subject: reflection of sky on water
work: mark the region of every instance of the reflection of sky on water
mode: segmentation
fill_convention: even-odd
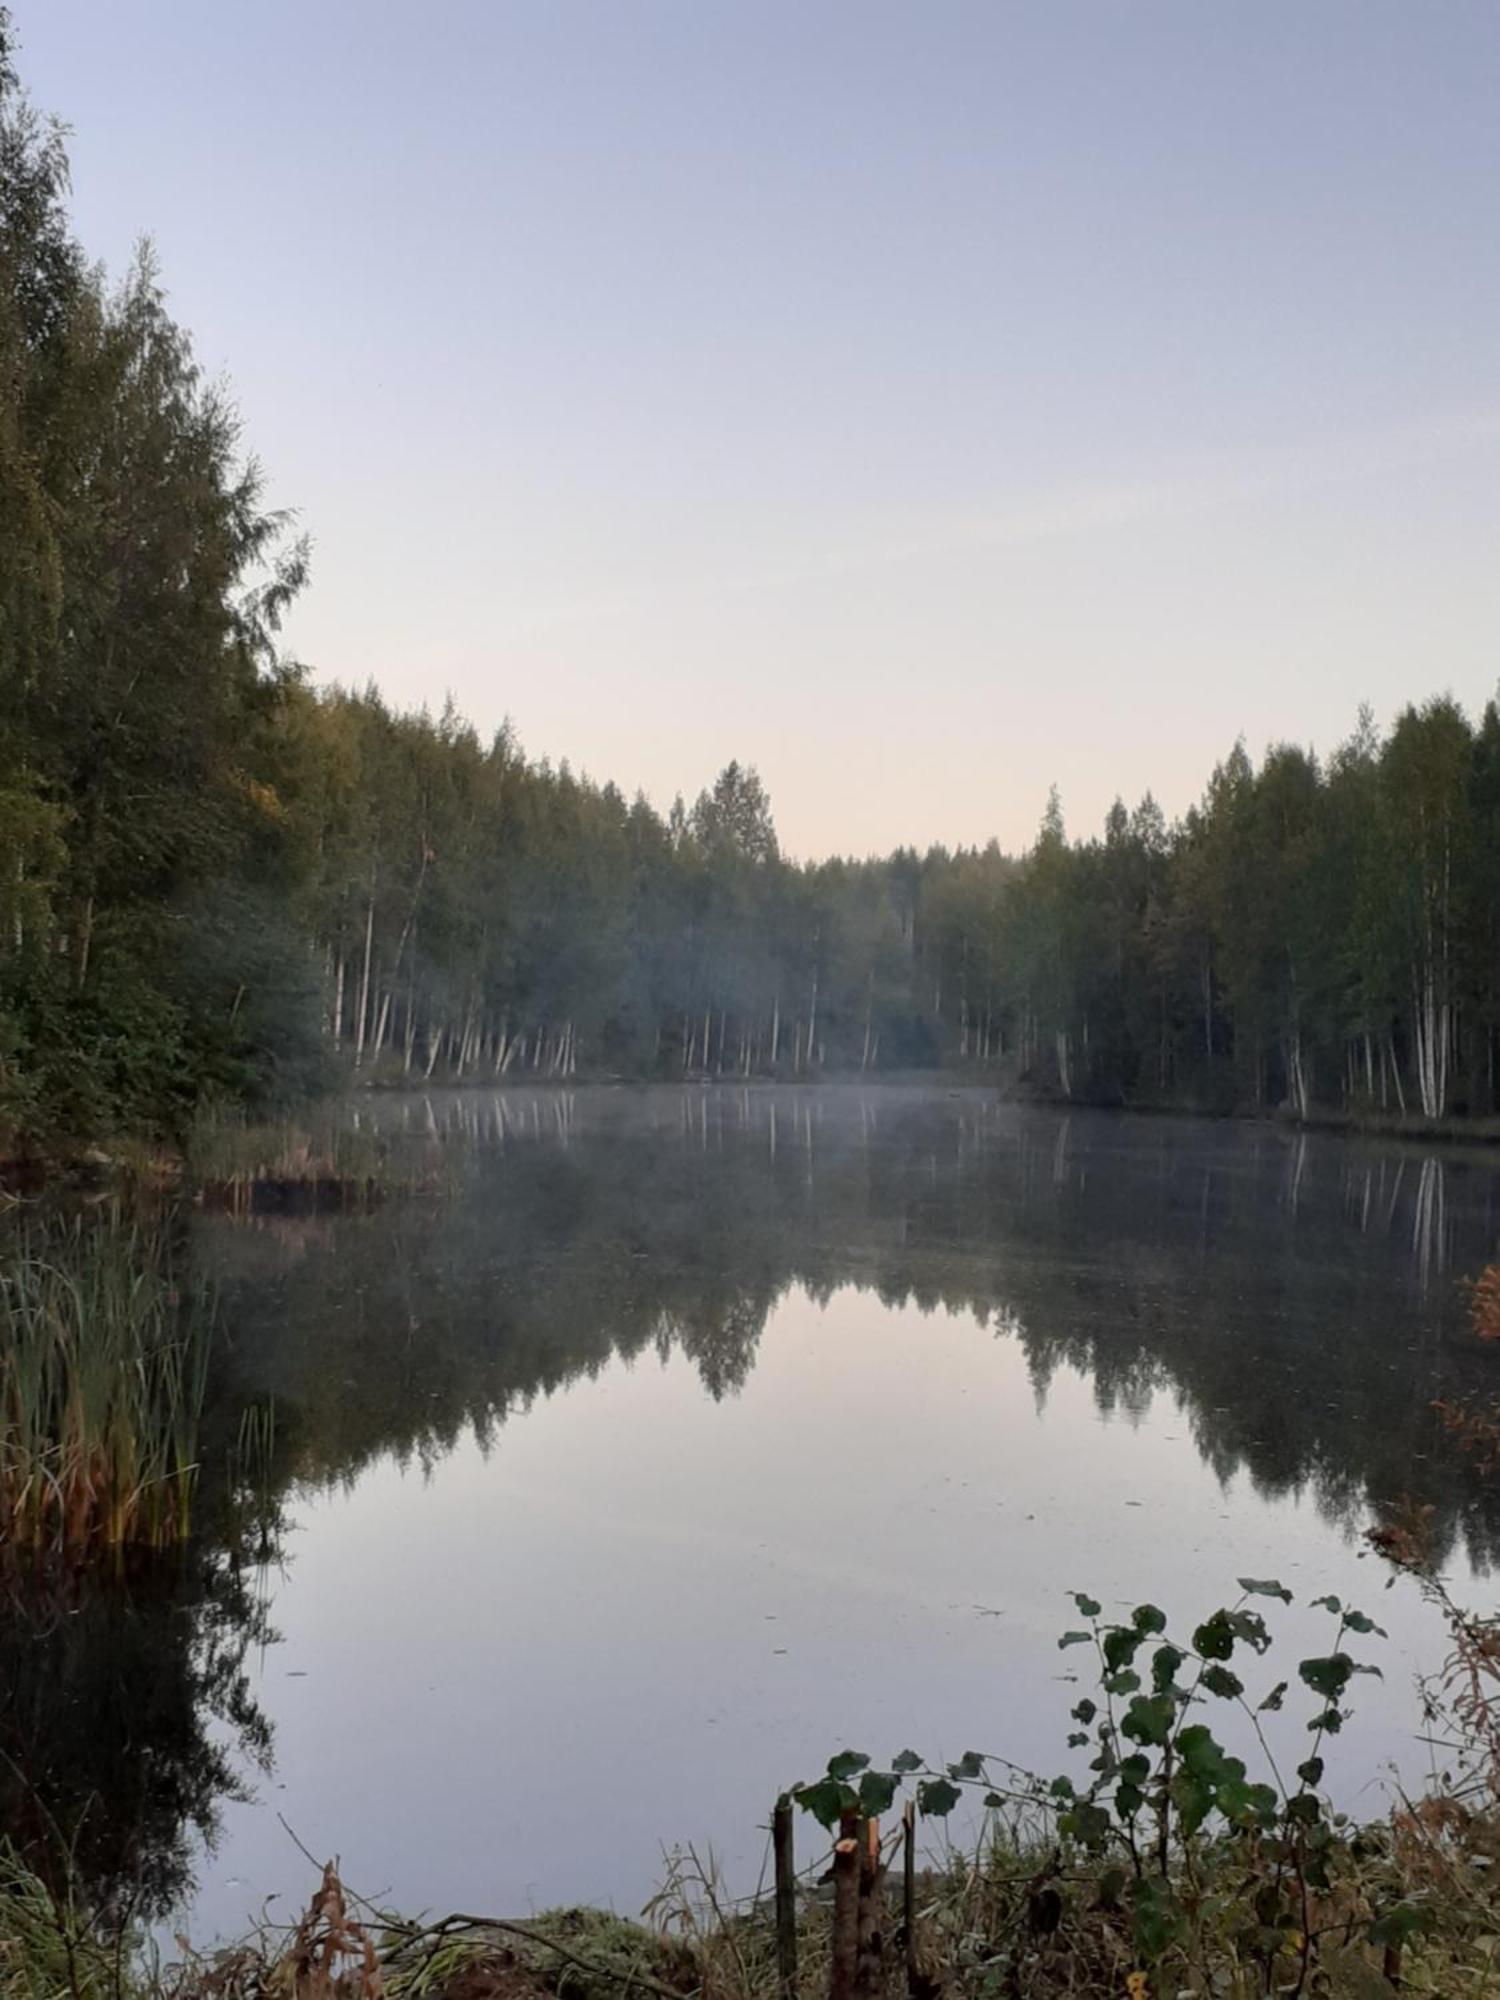
[[[148,1719],[126,1752],[147,1776],[123,1786],[118,1743],[96,1811],[120,1815],[115,1850],[129,1853],[156,1768],[220,1795],[221,1844],[200,1863],[195,1930],[236,1929],[266,1894],[301,1898],[309,1869],[276,1814],[317,1854],[339,1853],[356,1888],[403,1904],[515,1911],[561,1899],[638,1903],[659,1877],[663,1843],[712,1842],[737,1886],[753,1886],[772,1797],[847,1742],[886,1757],[909,1742],[937,1757],[979,1747],[1059,1770],[1080,1655],[1056,1651],[1075,1587],[1115,1605],[1157,1600],[1189,1625],[1224,1599],[1238,1575],[1279,1575],[1303,1598],[1335,1590],[1391,1626],[1383,1679],[1356,1683],[1357,1720],[1329,1760],[1346,1797],[1396,1754],[1411,1768],[1412,1663],[1436,1655],[1407,1585],[1392,1593],[1358,1538],[1373,1509],[1411,1491],[1432,1500],[1458,1576],[1500,1546],[1500,1499],[1446,1445],[1430,1403],[1485,1391],[1493,1358],[1468,1336],[1456,1279],[1491,1255],[1500,1222],[1500,1178],[1492,1161],[1250,1127],[1012,1110],[976,1094],[722,1089],[438,1095],[361,1106],[398,1146],[439,1149],[455,1173],[448,1199],[394,1203],[372,1216],[196,1220],[189,1246],[218,1282],[227,1331],[212,1387],[211,1434],[230,1437],[246,1404],[276,1405],[275,1484],[291,1517],[268,1614],[282,1641],[248,1656],[253,1696],[271,1723],[274,1767],[251,1806],[230,1801],[185,1732],[165,1761]],[[31,1742],[65,1729],[77,1764],[108,1703],[85,1673],[49,1721],[46,1659],[35,1653]],[[1330,1638],[1326,1613],[1272,1611],[1285,1638],[1248,1684],[1269,1686]],[[196,1599],[159,1618],[162,1686]],[[1297,1762],[1302,1708],[1289,1701],[1281,1736]],[[149,1718],[147,1684],[106,1700]]]
[[[1398,1375],[1433,1339],[1423,1303],[1451,1260],[1444,1163],[1282,1135],[1014,1116],[961,1100],[916,1144],[898,1105],[675,1093],[648,1111],[661,1139],[719,1158],[753,1138],[767,1161],[794,1153],[835,1178],[894,1140],[903,1150],[900,1229],[881,1228],[877,1193],[856,1207],[876,1241],[841,1245],[855,1281],[820,1300],[795,1284],[771,1307],[742,1387],[715,1403],[681,1350],[614,1361],[536,1402],[485,1451],[467,1437],[426,1476],[385,1459],[348,1493],[308,1495],[296,1504],[295,1569],[274,1610],[286,1643],[266,1658],[265,1700],[277,1716],[278,1809],[316,1853],[339,1848],[352,1879],[413,1901],[516,1910],[578,1897],[635,1908],[659,1878],[663,1844],[711,1841],[739,1887],[754,1886],[773,1794],[847,1742],[885,1757],[911,1741],[938,1758],[979,1746],[1059,1770],[1080,1655],[1056,1651],[1072,1587],[1094,1590],[1110,1608],[1153,1598],[1190,1623],[1222,1601],[1240,1574],[1278,1574],[1303,1599],[1331,1590],[1366,1606],[1393,1634],[1376,1652],[1386,1677],[1357,1682],[1357,1719],[1328,1762],[1348,1802],[1394,1759],[1414,1772],[1412,1672],[1437,1660],[1437,1636],[1406,1585],[1391,1593],[1355,1533],[1368,1512],[1357,1469],[1319,1463],[1289,1486],[1273,1473],[1281,1343],[1321,1348],[1325,1406],[1338,1408],[1340,1355],[1359,1334],[1337,1268],[1373,1239],[1405,1278],[1398,1327],[1369,1329]],[[1219,1240],[1231,1267],[1231,1325],[1271,1308],[1242,1362],[1268,1399],[1230,1409],[1181,1392],[1150,1338],[1153,1311],[1222,1346],[1222,1300],[1193,1281]],[[297,1887],[303,1864],[272,1815],[233,1806],[200,1915],[229,1925],[266,1890]],[[542,1097],[443,1104],[487,1142],[589,1147],[588,1100]],[[971,1292],[1000,1240],[1016,1283],[986,1314],[876,1296],[908,1253],[929,1285],[922,1240],[944,1260],[950,1291]],[[1269,1687],[1332,1637],[1326,1612],[1271,1610],[1278,1647],[1246,1680]],[[954,1182],[1021,1208],[983,1232],[951,1197]],[[1040,1288],[1065,1326],[1038,1337],[1017,1301]],[[1283,1268],[1296,1231],[1311,1237],[1301,1303]],[[1306,1751],[1296,1698],[1278,1726],[1288,1768]],[[1134,1212],[1134,1270],[1116,1271],[1121,1206]],[[1485,1196],[1476,1236],[1488,1224],[1491,1170],[1463,1164],[1457,1176]],[[1260,1257],[1241,1264],[1250,1218]]]

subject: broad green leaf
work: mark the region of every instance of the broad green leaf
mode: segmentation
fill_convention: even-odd
[[[809,1812],[824,1826],[830,1829],[837,1824],[843,1812],[854,1810],[857,1805],[856,1795],[850,1787],[826,1776],[815,1784],[795,1789],[793,1796],[799,1805]]]
[[[1104,1635],[1102,1645],[1106,1665],[1112,1671],[1117,1671],[1131,1663],[1142,1640],[1142,1634],[1130,1627],[1112,1627]]]
[[[907,1748],[892,1758],[892,1769],[899,1773],[908,1773],[920,1769],[925,1761],[919,1754]]]
[[[861,1778],[858,1790],[858,1804],[861,1814],[870,1818],[877,1817],[889,1810],[894,1800],[899,1784],[897,1774],[866,1771]]]
[[[1219,1664],[1210,1664],[1202,1673],[1202,1684],[1208,1692],[1221,1698],[1234,1699],[1243,1694],[1243,1684],[1233,1672]]]
[[[1165,1695],[1137,1695],[1130,1703],[1121,1727],[1124,1734],[1137,1743],[1161,1745],[1168,1741],[1177,1712],[1175,1700]]]
[[[1102,1608],[1100,1602],[1087,1594],[1074,1592],[1072,1597],[1080,1614],[1086,1618],[1092,1619],[1098,1617]]]
[[[1092,1644],[1093,1635],[1088,1631],[1072,1630],[1065,1633],[1060,1637],[1057,1643],[1060,1650],[1080,1644]]]
[[[1306,1659],[1299,1663],[1298,1672],[1304,1683],[1329,1702],[1336,1702],[1343,1695],[1354,1669],[1354,1662],[1345,1654],[1337,1653],[1330,1656]]]
[[[827,1768],[827,1776],[837,1782],[853,1777],[870,1765],[868,1754],[846,1750],[830,1759]]]
[[[1153,1604],[1144,1604],[1137,1607],[1133,1614],[1132,1621],[1137,1631],[1143,1636],[1151,1636],[1159,1634],[1165,1630],[1167,1621],[1164,1613]]]
[[[960,1801],[962,1795],[957,1786],[942,1778],[933,1778],[925,1781],[918,1786],[918,1806],[923,1814],[932,1817],[946,1817]]]
[[[984,1761],[981,1755],[971,1750],[965,1752],[957,1762],[948,1766],[949,1776],[956,1779],[975,1780],[984,1775]]]
[[[1260,1712],[1282,1710],[1289,1684],[1283,1680],[1276,1685],[1259,1705]]]
[[[1152,1662],[1152,1678],[1154,1690],[1163,1694],[1173,1687],[1178,1672],[1184,1662],[1185,1655],[1175,1646],[1165,1643],[1155,1651]]]

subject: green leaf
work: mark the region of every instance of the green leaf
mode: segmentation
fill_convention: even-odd
[[[1344,1719],[1341,1711],[1335,1707],[1330,1707],[1311,1718],[1307,1725],[1309,1731],[1322,1731],[1329,1734],[1337,1734],[1341,1731]]]
[[[1193,1647],[1205,1659],[1227,1660],[1233,1652],[1235,1637],[1228,1611],[1220,1609],[1200,1625],[1193,1634]]]
[[[1177,1674],[1183,1663],[1185,1656],[1177,1647],[1168,1643],[1158,1648],[1153,1656],[1152,1665],[1153,1688],[1159,1693],[1164,1693],[1173,1688]]]
[[[1356,1610],[1351,1609],[1345,1613],[1344,1622],[1348,1629],[1359,1634],[1374,1634],[1387,1639],[1388,1633],[1365,1614]]]
[[[826,1829],[835,1826],[844,1812],[854,1810],[857,1804],[856,1795],[850,1787],[826,1776],[815,1784],[795,1789],[793,1795],[798,1804],[813,1815]]]
[[[1138,1744],[1164,1745],[1169,1739],[1177,1710],[1175,1701],[1168,1695],[1138,1695],[1130,1703],[1121,1726],[1122,1733]]]
[[[892,1769],[899,1773],[907,1773],[920,1769],[925,1761],[919,1754],[907,1748],[896,1755],[892,1761]]]
[[[1086,1726],[1091,1723],[1098,1712],[1096,1703],[1085,1697],[1077,1703],[1070,1712],[1073,1718]]]
[[[1064,1633],[1059,1639],[1057,1643],[1060,1650],[1080,1644],[1092,1644],[1093,1634],[1087,1631],[1073,1630]]]
[[[1304,1792],[1294,1796],[1288,1801],[1286,1811],[1289,1820],[1306,1825],[1314,1824],[1320,1816],[1321,1810],[1320,1802],[1315,1793]]]
[[[1117,1671],[1131,1663],[1142,1640],[1142,1634],[1130,1627],[1117,1626],[1109,1629],[1103,1637],[1103,1651],[1106,1665],[1112,1671]]]
[[[1354,1670],[1354,1663],[1346,1654],[1337,1653],[1330,1656],[1306,1659],[1299,1663],[1298,1672],[1304,1683],[1330,1703],[1337,1702],[1343,1694]]]
[[[1076,1606],[1081,1615],[1089,1619],[1096,1618],[1100,1613],[1102,1608],[1100,1602],[1087,1594],[1074,1592],[1072,1596]]]
[[[1085,1731],[1075,1731],[1069,1733],[1066,1739],[1069,1748],[1084,1747],[1090,1739]]]
[[[853,1777],[868,1767],[871,1760],[867,1754],[847,1750],[830,1758],[826,1773],[831,1780],[840,1781]]]
[[[1287,1604],[1292,1604],[1292,1593],[1278,1581],[1247,1578],[1236,1579],[1242,1591],[1249,1595],[1277,1598]]]
[[[1229,1669],[1217,1664],[1210,1664],[1204,1671],[1201,1678],[1203,1686],[1212,1694],[1221,1698],[1234,1699],[1243,1694],[1243,1683]]]
[[[985,1807],[991,1809],[1000,1809],[1004,1807],[1006,1802],[1002,1796],[994,1791],[990,1791],[985,1794],[983,1801]]]
[[[878,1817],[890,1809],[896,1795],[900,1781],[896,1774],[868,1771],[862,1776],[858,1790],[858,1809],[863,1816],[869,1818]]]
[[[1119,1696],[1133,1693],[1141,1687],[1140,1675],[1133,1669],[1128,1668],[1118,1672],[1105,1676],[1100,1683],[1103,1690],[1111,1696]]]
[[[1132,1622],[1138,1633],[1144,1637],[1159,1634],[1165,1630],[1167,1621],[1164,1613],[1156,1605],[1144,1604],[1137,1607],[1132,1616]]]
[[[1154,1963],[1162,1958],[1173,1945],[1183,1942],[1189,1934],[1188,1920],[1172,1886],[1165,1878],[1142,1878],[1133,1883],[1129,1891],[1132,1932],[1137,1951],[1145,1962]]]
[[[941,1777],[922,1782],[918,1788],[917,1800],[920,1811],[930,1817],[946,1817],[960,1801],[962,1795],[959,1788]]]
[[[1112,1830],[1110,1815],[1105,1809],[1089,1801],[1080,1800],[1059,1817],[1058,1826],[1063,1834],[1094,1850],[1102,1849],[1108,1841]]]
[[[976,1780],[984,1775],[984,1760],[980,1754],[972,1751],[966,1751],[958,1761],[948,1766],[949,1776],[957,1779]]]
[[[1299,1764],[1296,1768],[1298,1776],[1307,1787],[1314,1787],[1320,1783],[1324,1772],[1324,1761],[1318,1757],[1312,1757]]]
[[[1311,1600],[1311,1608],[1326,1608],[1335,1616],[1341,1615],[1342,1609],[1341,1600],[1335,1595],[1330,1594]]]
[[[1277,1684],[1259,1705],[1259,1712],[1270,1711],[1274,1712],[1282,1709],[1289,1684],[1285,1680]]]

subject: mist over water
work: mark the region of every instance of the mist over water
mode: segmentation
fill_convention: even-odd
[[[1362,1527],[1407,1494],[1432,1505],[1451,1574],[1484,1578],[1500,1545],[1500,1500],[1451,1448],[1430,1405],[1485,1385],[1457,1281],[1494,1253],[1500,1176],[1490,1158],[1292,1134],[1278,1128],[1016,1109],[976,1091],[721,1088],[532,1090],[367,1100],[351,1115],[445,1161],[448,1192],[355,1216],[194,1217],[183,1252],[216,1286],[223,1322],[204,1420],[210,1441],[235,1435],[247,1409],[275,1410],[267,1491],[281,1518],[258,1564],[201,1534],[192,1554],[147,1589],[86,1578],[70,1615],[43,1628],[16,1605],[0,1637],[19,1669],[0,1713],[5,1745],[62,1824],[89,1803],[81,1858],[100,1883],[145,1882],[155,1907],[188,1906],[196,1935],[238,1930],[269,1894],[294,1904],[310,1880],[295,1837],[369,1896],[506,1913],[583,1899],[635,1910],[661,1876],[664,1843],[712,1844],[736,1890],[754,1888],[773,1796],[848,1743],[884,1759],[909,1743],[935,1759],[978,1747],[1061,1771],[1075,1660],[1057,1651],[1071,1588],[1196,1619],[1233,1594],[1237,1575],[1279,1575],[1302,1602],[1329,1589],[1368,1608],[1392,1632],[1329,1766],[1346,1803],[1372,1808],[1371,1771],[1420,1768],[1411,1673],[1440,1657],[1437,1633],[1362,1547]],[[1326,1637],[1326,1613],[1277,1609],[1267,1684]]]

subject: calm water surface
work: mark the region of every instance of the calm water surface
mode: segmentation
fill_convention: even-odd
[[[252,1408],[275,1410],[272,1488],[281,1519],[258,1567],[199,1556],[164,1582],[87,1593],[59,1625],[16,1624],[5,1647],[17,1669],[5,1742],[64,1816],[91,1792],[90,1865],[148,1881],[155,1904],[187,1906],[197,1935],[238,1930],[269,1896],[301,1900],[311,1873],[293,1838],[398,1905],[515,1912],[564,1900],[637,1907],[661,1877],[664,1845],[710,1842],[736,1888],[755,1886],[773,1796],[848,1743],[885,1758],[909,1743],[936,1759],[977,1746],[1060,1771],[1079,1655],[1056,1650],[1074,1587],[1125,1607],[1149,1597],[1194,1622],[1251,1573],[1362,1602],[1392,1633],[1329,1766],[1345,1802],[1378,1808],[1384,1769],[1419,1771],[1411,1675],[1441,1650],[1409,1587],[1389,1591],[1360,1534],[1382,1505],[1409,1493],[1435,1505],[1452,1575],[1487,1601],[1500,1502],[1443,1443],[1430,1403],[1486,1389],[1489,1357],[1467,1334],[1457,1279],[1496,1253],[1500,1179],[1490,1161],[1244,1127],[1019,1110],[971,1094],[717,1089],[397,1099],[373,1115],[443,1146],[452,1194],[363,1217],[195,1221],[189,1251],[218,1283],[226,1332],[210,1393],[221,1438]],[[1261,1676],[1268,1686],[1332,1637],[1326,1612],[1296,1611]],[[1302,1713],[1290,1702],[1282,1736],[1296,1762]]]

